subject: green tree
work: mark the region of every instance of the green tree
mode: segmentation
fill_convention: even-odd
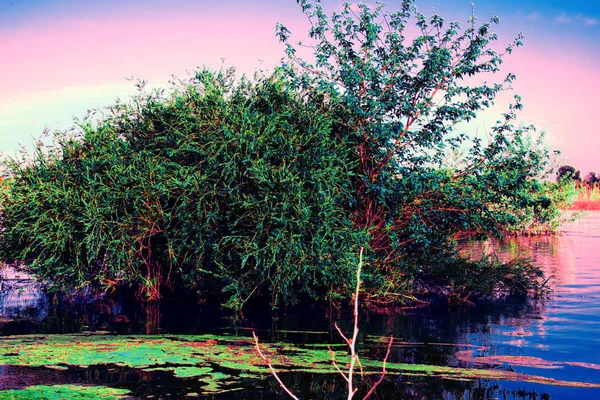
[[[522,43],[520,36],[500,54],[491,48],[496,36],[491,29],[497,18],[477,26],[474,16],[465,30],[435,14],[426,18],[407,0],[390,13],[378,2],[374,8],[344,4],[341,12],[328,17],[318,1],[299,1],[312,24],[309,35],[314,42],[314,64],[299,58],[284,25],[277,28],[290,60],[269,77],[235,80],[233,71],[199,71],[189,80],[176,82],[171,90],[141,94],[128,104],[116,104],[99,117],[82,120],[72,131],[57,136],[54,150],[39,149],[32,160],[7,160],[12,178],[2,200],[0,254],[5,261],[18,262],[58,288],[134,286],[143,299],[157,299],[170,289],[196,290],[202,297],[217,296],[229,307],[239,309],[253,296],[269,296],[273,305],[294,303],[305,295],[315,300],[348,295],[355,285],[353,272],[359,247],[368,248],[363,287],[371,300],[402,301],[425,290],[464,298],[470,293],[488,295],[498,290],[523,293],[538,288],[541,271],[524,261],[503,263],[491,258],[477,262],[461,258],[454,239],[465,234],[490,235],[527,229],[534,224],[552,224],[557,215],[554,192],[541,181],[550,154],[539,137],[532,136],[532,127],[515,126],[516,113],[521,107],[519,96],[484,141],[458,130],[457,125],[474,120],[478,112],[491,106],[498,93],[511,85],[512,73],[498,83],[474,84],[498,72],[504,56]],[[447,164],[448,152],[464,153],[461,162]],[[414,23],[420,33],[411,37],[407,27]]]
[[[590,172],[585,176],[584,180],[587,184],[592,186],[597,183],[600,182],[600,174],[599,174],[595,172]]]
[[[277,27],[278,37],[286,46],[289,62],[283,68],[296,87],[317,92],[337,106],[350,136],[343,138],[351,143],[359,160],[354,182],[355,198],[350,209],[354,225],[370,233],[371,264],[380,269],[407,272],[407,266],[398,269],[396,264],[411,264],[418,271],[434,268],[452,252],[451,238],[460,233],[499,234],[506,230],[520,230],[533,218],[544,224],[549,216],[545,211],[551,204],[540,190],[540,181],[548,167],[549,151],[539,142],[532,140],[533,126],[515,126],[516,114],[522,107],[520,96],[514,96],[515,102],[492,129],[486,142],[457,130],[457,125],[472,121],[480,111],[492,106],[498,93],[509,88],[515,77],[511,72],[495,83],[475,83],[493,81],[505,56],[523,44],[521,34],[500,53],[492,45],[498,38],[491,28],[499,22],[496,16],[480,25],[473,16],[464,30],[457,21],[448,23],[436,13],[426,17],[417,10],[412,0],[401,1],[396,11],[387,11],[380,1],[374,5],[343,3],[341,11],[328,16],[318,0],[297,0],[312,25],[309,34],[311,42],[298,44],[315,50],[312,63],[300,57],[297,48],[290,43],[291,32],[283,25]],[[442,168],[445,153],[457,149],[465,150],[463,162],[453,168]],[[410,25],[415,25],[419,34],[411,34]]]
[[[350,173],[354,162],[347,147],[332,140],[334,120],[326,105],[313,99],[307,102],[276,77],[257,77],[254,83],[245,79],[236,84],[232,70],[215,73],[206,70],[197,72],[190,80],[177,83],[169,94],[154,92],[136,97],[131,104],[118,104],[109,108],[99,120],[88,119],[80,122],[73,131],[57,135],[57,147],[49,152],[39,148],[33,160],[8,160],[8,167],[14,177],[3,200],[1,243],[3,259],[25,264],[28,269],[57,288],[134,286],[143,299],[158,299],[170,289],[197,289],[202,297],[217,295],[230,307],[239,308],[252,295],[271,295],[273,304],[296,302],[302,294],[323,299],[331,286],[345,288],[355,260],[357,239],[342,205],[351,199]]]
[[[557,173],[557,181],[566,180],[581,181],[581,178],[580,171],[575,168],[575,167],[568,165],[564,165],[560,167],[559,166]]]

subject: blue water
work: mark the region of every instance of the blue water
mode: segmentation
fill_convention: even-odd
[[[515,371],[562,380],[595,383],[600,383],[600,212],[591,212],[581,219],[564,226],[562,235],[551,237],[538,237],[514,239],[500,244],[496,243],[478,245],[504,249],[506,255],[524,253],[542,264],[547,274],[552,276],[550,282],[555,292],[551,299],[544,301],[530,301],[525,305],[515,305],[511,313],[510,307],[502,313],[497,321],[491,321],[484,330],[466,332],[458,341],[485,347],[478,354],[497,356],[517,356],[534,357],[553,363],[554,369],[510,365]],[[581,389],[520,383],[507,383],[502,386],[525,388],[541,393],[548,393],[552,399],[600,399],[600,389]]]
[[[467,250],[476,254],[488,251],[500,252],[503,257],[530,256],[543,266],[554,292],[550,298],[486,302],[459,308],[433,307],[401,311],[391,315],[361,314],[361,353],[379,359],[383,356],[381,346],[376,345],[378,337],[393,335],[397,340],[389,361],[421,363],[462,367],[491,368],[564,381],[600,384],[600,212],[591,212],[578,221],[565,225],[561,235],[517,238],[502,242],[470,243]],[[164,304],[149,317],[138,308],[125,303],[89,302],[73,301],[65,307],[58,307],[37,289],[27,288],[0,292],[0,335],[27,333],[67,333],[88,330],[106,330],[118,333],[167,333],[190,334],[214,331],[248,335],[249,328],[256,329],[263,340],[303,342],[341,342],[333,326],[335,321],[348,333],[352,327],[347,316],[329,315],[323,310],[313,310],[308,313],[284,313],[274,317],[267,313],[249,314],[242,320],[200,311],[195,304],[173,307]],[[403,377],[391,377],[377,394],[383,398],[428,399],[600,399],[600,389],[568,387],[519,381],[481,381],[469,382]],[[298,377],[302,388],[329,377]],[[274,384],[263,394],[263,398],[277,398],[278,385]],[[0,365],[0,378],[13,379]],[[2,324],[3,319],[17,322]]]

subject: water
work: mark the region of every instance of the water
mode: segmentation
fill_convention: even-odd
[[[498,250],[503,258],[525,253],[543,265],[555,294],[549,299],[524,299],[490,302],[457,308],[423,308],[403,311],[392,315],[361,315],[361,353],[381,360],[383,356],[381,347],[373,346],[374,337],[393,335],[398,338],[389,361],[507,370],[564,381],[576,381],[600,384],[600,212],[590,212],[587,216],[564,227],[561,236],[523,237],[502,242],[468,243],[465,250],[475,254]],[[0,293],[0,335],[28,333],[65,333],[89,330],[106,330],[119,333],[167,333],[190,334],[212,332],[247,335],[250,328],[257,329],[262,339],[298,342],[340,342],[331,324],[336,320],[347,333],[352,329],[349,320],[345,315],[328,315],[327,310],[282,313],[275,318],[265,313],[238,319],[189,303],[165,304],[146,311],[132,301],[97,301],[93,298],[51,300],[34,287]],[[379,398],[439,399],[600,399],[600,389],[564,387],[540,383],[478,380],[474,382],[404,377],[389,377],[378,392]],[[32,381],[107,383],[106,374],[81,370],[62,372],[0,367],[0,386],[16,377],[27,377]],[[163,375],[143,378],[143,384],[131,383],[128,387],[141,397],[150,396],[184,395],[184,388],[194,388],[189,380],[176,380]],[[298,388],[326,388],[342,397],[343,382],[335,377],[297,375],[284,377],[289,384]],[[272,379],[267,378],[244,391],[226,394],[218,398],[277,398],[278,388]],[[154,391],[147,381],[162,381],[160,392]],[[113,373],[111,379],[123,379]]]
[[[549,282],[554,289],[554,296],[548,301],[530,301],[523,305],[510,307],[499,315],[498,320],[490,322],[485,330],[467,331],[462,337],[465,343],[482,345],[487,349],[481,352],[489,355],[533,357],[550,362],[561,368],[545,369],[543,375],[557,379],[574,380],[600,383],[600,212],[590,212],[583,218],[564,227],[561,236],[525,237],[509,240],[503,243],[477,244],[473,249],[481,251],[487,246],[501,249],[505,255],[526,254],[544,266],[545,273],[551,277]],[[564,388],[544,387],[555,398],[599,399],[600,395],[598,389],[576,390]],[[539,374],[540,369],[523,366],[514,369],[522,372]]]

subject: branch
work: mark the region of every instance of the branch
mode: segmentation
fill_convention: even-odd
[[[293,394],[286,386],[281,380],[274,369],[269,359],[267,359],[261,350],[259,344],[259,340],[255,332],[252,332],[255,342],[255,347],[258,353],[262,360],[266,363],[269,368],[271,373],[275,378],[284,391],[291,397],[296,400],[299,400],[298,397]]]
[[[356,273],[357,279],[354,300],[354,326],[353,335],[351,339],[345,336],[336,323],[335,326],[338,332],[350,348],[351,358],[347,373],[341,370],[336,361],[335,354],[332,349],[328,346],[329,353],[331,357],[333,366],[340,375],[346,380],[348,389],[348,395],[347,400],[352,400],[358,389],[353,386],[353,377],[355,366],[358,365],[362,373],[362,366],[358,355],[356,352],[356,344],[358,337],[359,330],[358,323],[359,295],[361,282],[360,278],[362,269],[364,248],[360,246],[359,263]],[[264,354],[260,348],[259,340],[255,332],[251,331],[255,342],[255,348],[260,357],[268,366],[271,373],[286,393],[295,400],[299,400],[285,385],[281,380],[273,367],[271,362]],[[391,336],[387,348],[386,356],[383,361],[383,365],[382,374],[378,380],[371,388],[363,399],[367,399],[375,390],[383,380],[387,372],[386,368],[386,364],[390,354],[393,341],[393,336]]]
[[[335,354],[329,345],[328,348],[330,355],[332,359],[332,364],[335,368],[348,383],[348,379],[345,374],[339,367],[335,359]]]
[[[356,274],[356,280],[357,278],[354,300],[354,328],[352,340],[350,341],[342,335],[346,340],[349,343],[351,356],[350,364],[348,372],[348,400],[352,399],[357,390],[353,388],[353,374],[356,361],[358,357],[356,353],[356,343],[358,336],[359,329],[358,326],[358,317],[359,295],[361,281],[360,277],[363,261],[363,252],[364,248],[360,246],[359,262]]]
[[[387,372],[386,369],[386,365],[389,355],[391,351],[391,347],[394,339],[393,336],[390,336],[390,339],[388,344],[387,349],[386,355],[383,361],[382,374],[377,382],[373,385],[369,391],[363,398],[363,400],[367,399],[375,390],[378,386],[383,380]]]

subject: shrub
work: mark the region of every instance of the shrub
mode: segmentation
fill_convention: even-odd
[[[352,198],[350,181],[354,160],[343,141],[333,140],[341,126],[326,104],[300,98],[277,77],[261,77],[254,83],[244,79],[234,84],[233,71],[210,72],[203,69],[188,81],[177,83],[170,94],[155,92],[137,97],[131,104],[116,104],[96,123],[90,118],[79,123],[76,130],[56,136],[58,147],[48,153],[39,148],[31,162],[23,164],[14,160],[7,162],[13,177],[10,193],[3,201],[1,241],[4,259],[26,263],[31,271],[60,288],[81,287],[90,284],[106,288],[122,285],[134,285],[145,299],[158,299],[165,287],[196,289],[204,296],[225,292],[228,307],[239,308],[252,294],[271,293],[273,304],[295,302],[302,293],[321,299],[332,285],[341,289],[349,283],[359,237],[351,228],[350,215],[343,211]]]

